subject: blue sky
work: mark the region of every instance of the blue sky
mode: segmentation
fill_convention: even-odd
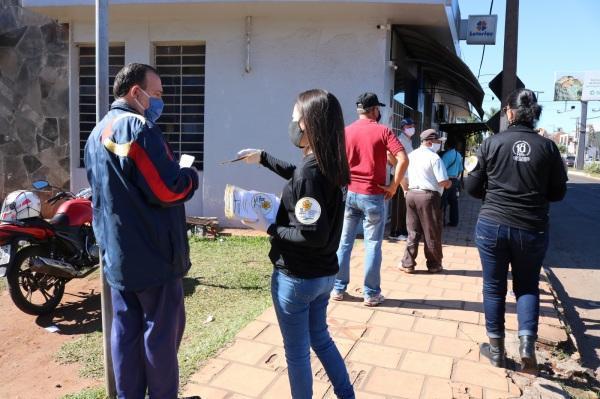
[[[538,100],[544,106],[541,119],[538,125],[552,132],[560,127],[569,132],[573,132],[575,128],[576,118],[580,116],[580,102],[567,102],[567,112],[563,112],[565,108],[565,102],[553,102],[554,72],[600,70],[600,0],[574,0],[570,1],[558,0],[520,0],[520,6],[517,74],[527,88],[544,92],[539,94]],[[502,68],[506,0],[494,0],[492,14],[498,14],[498,31],[495,45],[487,46],[479,80],[486,93],[483,106],[486,111],[492,106],[499,108],[499,102],[488,87],[488,83]],[[468,45],[461,40],[462,59],[477,77],[483,46],[479,45]],[[488,14],[491,0],[459,0],[462,18],[466,19],[468,15]],[[588,102],[588,123],[593,123],[597,131],[600,129],[600,101]],[[575,105],[575,110],[570,110],[571,105]]]

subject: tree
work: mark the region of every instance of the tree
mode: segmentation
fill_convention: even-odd
[[[562,144],[558,144],[558,148],[560,153],[562,154],[566,154],[567,152],[567,148],[566,146]]]

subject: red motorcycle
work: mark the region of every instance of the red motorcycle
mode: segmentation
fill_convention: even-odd
[[[92,228],[92,214],[91,191],[88,187],[75,194],[63,190],[45,202],[53,204],[65,199],[49,221],[41,217],[41,209],[39,197],[32,191],[15,191],[6,197],[0,215],[0,277],[6,277],[11,298],[17,307],[25,313],[37,315],[47,314],[55,309],[62,299],[66,283],[75,278],[83,278],[95,270],[99,264],[99,250]],[[32,184],[38,190],[53,188],[47,181],[37,181]]]

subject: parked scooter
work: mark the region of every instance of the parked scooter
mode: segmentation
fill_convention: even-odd
[[[35,192],[22,190],[10,193],[6,198],[0,212],[0,277],[6,277],[11,298],[17,307],[25,313],[37,315],[47,314],[55,309],[62,299],[66,283],[75,278],[82,278],[94,271],[99,266],[99,250],[92,228],[92,213],[91,190],[87,187],[76,194],[62,190],[45,202],[52,204],[65,200],[58,208],[50,221],[41,217],[41,201]],[[32,186],[37,190],[53,188],[47,181],[35,181]]]

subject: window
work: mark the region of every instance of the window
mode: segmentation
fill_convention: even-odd
[[[162,131],[165,135],[177,157],[185,153],[196,157],[194,165],[199,170],[203,170],[204,137],[205,45],[194,44],[196,45],[155,45],[155,65],[160,75],[163,87],[163,98],[165,106],[158,123]]]
[[[96,92],[95,81],[95,46],[79,46],[79,113],[80,167],[84,167],[83,161],[85,144],[96,123],[96,100],[95,96]],[[124,59],[125,49],[124,45],[111,45],[109,48],[109,104],[114,100],[113,93],[113,85],[115,76],[124,66]]]

